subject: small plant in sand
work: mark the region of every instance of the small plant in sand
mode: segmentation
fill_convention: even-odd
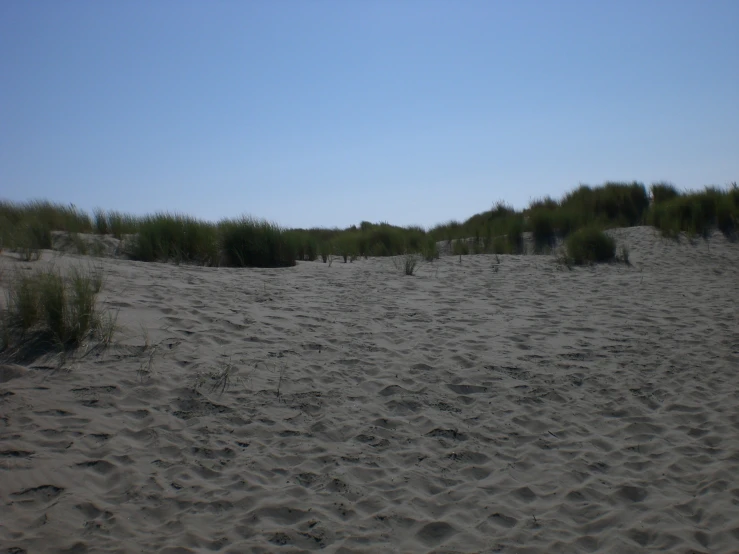
[[[210,373],[210,378],[212,382],[211,387],[211,393],[220,390],[219,394],[223,394],[230,386],[232,384],[234,368],[230,358],[229,361],[223,364],[216,370]]]
[[[276,391],[276,396],[280,399],[282,385],[285,380],[285,376],[287,371],[287,366],[283,365],[278,371],[278,379]]]
[[[3,341],[6,348],[15,345],[24,346],[28,341],[30,333],[39,345],[53,346],[62,351],[79,346],[89,337],[96,334],[102,343],[109,344],[115,331],[117,317],[107,316],[107,312],[99,313],[96,308],[96,297],[102,286],[102,274],[75,268],[66,278],[53,268],[30,274],[17,273],[9,285],[6,295],[6,308],[3,314]]]
[[[112,344],[114,336],[118,333],[119,327],[117,323],[119,311],[113,312],[107,311],[104,313],[99,315],[96,319],[94,327],[96,335],[102,347],[107,348]]]
[[[150,350],[147,359],[142,362],[137,372],[140,381],[143,382],[145,378],[150,377],[153,373],[153,361],[156,353],[159,347],[159,343]],[[147,330],[144,340],[144,352],[148,349],[150,344],[149,341],[148,332]]]
[[[392,258],[394,267],[403,274],[408,276],[412,276],[417,268],[420,261],[420,255],[413,253],[406,253],[404,255]]]
[[[572,259],[568,255],[564,248],[559,249],[554,251],[554,260],[557,265],[558,269],[565,269],[572,270],[574,266]]]
[[[621,245],[619,249],[619,253],[616,257],[616,260],[628,266],[631,266],[629,255],[629,250],[625,245]]]
[[[235,375],[237,371],[230,358],[227,362],[222,362],[217,369],[205,372],[198,371],[194,377],[192,386],[193,390],[198,390],[209,383],[211,393],[217,392],[221,395],[232,386],[234,382],[242,382],[242,379]]]

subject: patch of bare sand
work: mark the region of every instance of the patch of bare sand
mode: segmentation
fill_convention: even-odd
[[[490,256],[450,257],[422,266],[414,278],[398,275],[389,260],[372,259],[351,264],[306,262],[290,269],[270,270],[183,267],[101,259],[107,275],[102,299],[128,328],[119,346],[67,361],[66,370],[56,372],[40,361],[3,367],[0,382],[0,547],[11,552],[409,552],[631,552],[646,551],[730,553],[739,551],[739,360],[737,297],[739,247],[716,235],[709,244],[663,241],[646,227],[613,232],[631,251],[632,268],[617,264],[561,271],[545,256],[504,257],[496,273]],[[217,375],[232,367],[225,392]],[[56,263],[76,263],[85,259],[63,256]]]

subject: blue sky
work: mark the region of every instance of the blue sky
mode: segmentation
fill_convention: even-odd
[[[248,214],[292,227],[352,225],[364,220],[429,226],[452,219],[465,219],[502,199],[520,209],[543,194],[557,197],[581,183],[596,185],[609,180],[670,181],[683,189],[739,181],[739,0],[544,1],[402,0],[184,0],[1,1],[0,5],[0,198],[21,201],[41,197],[91,210],[95,206],[140,214],[166,210],[214,220]]]

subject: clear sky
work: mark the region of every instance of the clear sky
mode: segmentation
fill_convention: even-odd
[[[609,180],[670,181],[682,189],[739,181],[739,0],[334,0],[54,0],[0,1],[0,198],[19,201],[43,198],[90,210],[96,206],[140,214],[162,211],[180,212],[211,220],[248,214],[289,226],[347,226],[364,220],[427,226],[480,213],[499,199],[523,209],[533,197],[558,196],[582,183],[597,185]]]

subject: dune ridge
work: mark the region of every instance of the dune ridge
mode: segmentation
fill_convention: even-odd
[[[509,553],[649,551],[730,553],[739,551],[739,318],[737,304],[739,248],[716,232],[709,242],[663,240],[648,226],[609,231],[630,250],[631,265],[609,264],[567,271],[547,256],[450,256],[421,266],[414,277],[399,275],[389,260],[376,258],[345,263],[300,262],[292,269],[202,268],[112,259],[94,260],[105,269],[104,306],[117,311],[124,329],[111,349],[70,357],[59,370],[54,356],[0,366],[0,547],[6,552],[462,552]],[[88,257],[54,255],[57,267],[87,262]],[[21,263],[0,255],[5,275]]]

